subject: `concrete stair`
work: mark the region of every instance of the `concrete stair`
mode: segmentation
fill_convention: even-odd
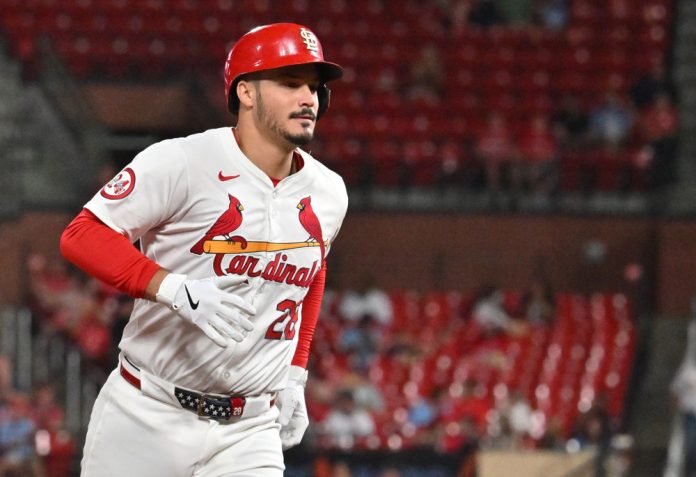
[[[674,41],[674,78],[679,94],[680,138],[677,167],[679,180],[679,184],[670,195],[669,200],[670,209],[677,213],[690,213],[696,211],[696,47],[696,3],[692,0],[679,0],[675,2],[677,19]]]
[[[657,477],[662,475],[666,460],[668,446],[671,435],[674,412],[672,407],[669,386],[683,358],[686,345],[688,320],[675,318],[657,318],[648,325],[645,335],[647,336],[646,351],[644,358],[644,373],[632,397],[633,401],[630,405],[629,428],[635,439],[634,463],[632,477]]]

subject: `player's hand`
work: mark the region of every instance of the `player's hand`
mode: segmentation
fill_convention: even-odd
[[[231,339],[237,342],[242,342],[255,327],[247,317],[255,314],[255,308],[249,303],[228,290],[243,283],[246,278],[234,276],[212,277],[197,280],[189,279],[184,275],[169,274],[164,279],[157,294],[157,301],[168,306],[182,318],[196,325],[216,344],[221,347],[227,347],[227,339]]]
[[[278,393],[277,404],[280,410],[278,421],[281,426],[280,433],[283,451],[299,444],[309,424],[309,420],[305,400],[305,385],[307,377],[306,370],[298,366],[291,366],[290,371],[290,377],[286,388],[282,390]]]

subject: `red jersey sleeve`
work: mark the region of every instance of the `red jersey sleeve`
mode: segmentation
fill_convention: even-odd
[[[90,275],[102,281],[135,298],[141,298],[144,294],[147,286],[154,275],[161,267],[156,263],[142,254],[128,239],[101,222],[97,216],[87,209],[83,209],[67,227],[60,238],[60,251],[65,258]]]
[[[291,364],[306,368],[308,363],[310,347],[317,322],[320,310],[324,292],[326,277],[326,267],[324,262],[321,269],[314,278],[303,301],[302,310],[302,318],[299,332],[297,348]]]

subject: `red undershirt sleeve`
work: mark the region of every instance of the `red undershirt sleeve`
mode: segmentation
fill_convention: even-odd
[[[161,267],[156,263],[142,254],[128,239],[106,225],[95,215],[87,209],[83,209],[67,227],[60,238],[60,251],[65,258],[90,275],[135,298],[143,297],[147,286],[154,275]]]
[[[302,318],[299,333],[297,347],[291,364],[306,368],[308,363],[310,347],[317,322],[320,310],[324,292],[326,277],[326,267],[324,263],[311,284],[303,301],[302,310]]]

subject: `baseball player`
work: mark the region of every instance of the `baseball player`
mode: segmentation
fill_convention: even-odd
[[[163,141],[148,147],[90,200],[62,234],[61,253],[85,271],[136,298],[134,309],[120,343],[120,365],[109,376],[94,405],[82,458],[82,476],[153,477],[282,476],[284,468],[282,451],[299,443],[308,424],[304,395],[307,359],[325,285],[325,257],[340,228],[347,209],[347,193],[342,179],[298,147],[311,141],[316,123],[330,103],[327,82],[342,77],[342,67],[324,60],[322,48],[313,31],[299,24],[281,23],[259,27],[242,36],[229,52],[225,68],[225,94],[230,111],[237,116],[237,127],[213,129],[187,137]],[[131,245],[139,239],[142,253]]]

